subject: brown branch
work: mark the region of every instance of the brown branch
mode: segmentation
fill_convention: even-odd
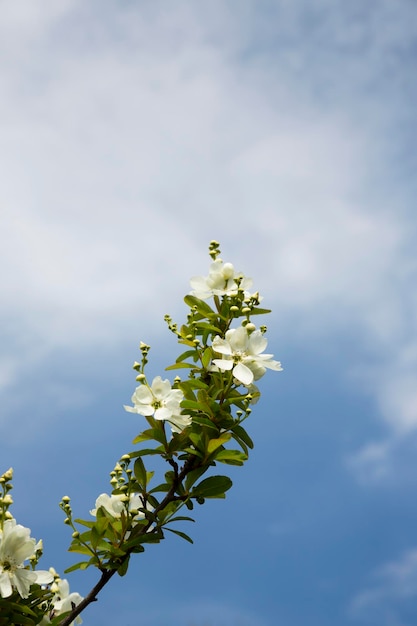
[[[70,626],[76,617],[88,606],[97,600],[97,595],[109,581],[117,571],[117,569],[111,570],[102,570],[101,577],[97,583],[85,597],[59,624],[59,626]],[[194,467],[196,456],[187,459],[179,474],[177,472],[172,485],[169,491],[154,511],[156,514],[167,506],[171,502],[177,499],[175,493],[179,484],[183,481],[186,476]],[[148,531],[152,523],[150,520],[147,525],[143,526],[139,535],[144,534]],[[133,550],[128,551],[122,559],[120,565],[122,565],[132,552]]]

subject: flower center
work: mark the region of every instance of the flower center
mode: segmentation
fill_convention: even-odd
[[[1,561],[0,565],[4,572],[11,572],[15,570],[16,568],[14,564],[7,560],[6,560],[2,562]]]

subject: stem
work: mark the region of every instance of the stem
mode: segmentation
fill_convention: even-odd
[[[70,614],[65,617],[59,624],[59,626],[70,626],[76,617],[88,606],[97,600],[97,595],[109,581],[118,570],[114,569],[112,570],[102,570],[101,577],[97,583],[80,603],[74,607]],[[157,513],[167,506],[172,501],[176,500],[175,493],[178,486],[184,479],[189,472],[194,468],[195,456],[186,460],[183,467],[180,472],[176,471],[176,475],[171,488],[165,497],[155,509],[153,513]],[[141,534],[145,534],[153,522],[149,521],[148,525],[144,526]],[[132,554],[128,551],[121,561],[120,566]]]
[[[74,620],[88,605],[97,600],[97,597],[96,597],[101,590],[109,581],[116,572],[118,570],[106,570],[102,572],[101,577],[97,583],[87,595],[71,612],[71,613],[60,622],[59,626],[69,626]]]

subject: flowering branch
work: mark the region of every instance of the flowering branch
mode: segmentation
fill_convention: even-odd
[[[30,537],[30,529],[18,530],[23,542],[11,558],[13,542],[10,538],[17,527],[8,509],[12,501],[9,494],[11,474],[2,476],[3,494],[0,505],[0,605],[12,595],[20,610],[27,611],[30,601],[38,600],[20,623],[30,626],[42,623],[63,626],[81,622],[79,615],[91,604],[116,572],[123,577],[127,572],[131,555],[145,550],[145,544],[161,542],[169,531],[192,543],[192,539],[176,525],[194,519],[180,512],[184,507],[189,511],[211,498],[223,498],[232,485],[230,477],[211,473],[218,464],[241,465],[246,461],[253,443],[243,425],[261,395],[255,383],[268,369],[279,371],[281,366],[266,350],[265,326],[256,327],[251,317],[270,312],[260,307],[260,293],[250,293],[252,280],[234,271],[232,263],[222,263],[218,242],[212,241],[209,250],[212,261],[208,276],[191,278],[192,291],[184,299],[190,310],[186,323],[179,327],[169,316],[165,316],[168,327],[175,335],[183,350],[167,371],[187,371],[185,380],[177,375],[172,382],[159,376],[148,382],[146,371],[150,347],[141,341],[141,361],[133,364],[138,384],[125,411],[143,417],[149,426],[133,439],[134,450],[122,456],[110,474],[111,494],[99,494],[89,520],[73,519],[69,496],[65,496],[59,505],[65,514],[65,523],[72,528],[72,540],[69,550],[82,555],[84,560],[71,566],[66,572],[95,566],[101,572],[98,582],[83,599],[78,593],[70,593],[67,581],[61,579],[52,568],[47,573],[36,569],[41,550]],[[168,468],[161,483],[154,484],[155,471],[147,469],[154,456],[164,459]],[[31,558],[32,571],[23,561]],[[206,301],[211,298],[214,304],[214,309]],[[9,614],[13,603],[9,601]]]

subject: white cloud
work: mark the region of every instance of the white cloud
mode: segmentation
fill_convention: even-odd
[[[397,97],[387,103],[379,94],[386,89],[384,70],[397,86],[404,83],[408,67],[395,51],[413,38],[413,25],[387,1],[358,19],[359,5],[332,11],[324,0],[318,6],[314,29],[305,20],[305,4],[280,4],[276,22],[248,1],[239,15],[217,2],[208,9],[179,1],[175,9],[127,5],[122,9],[110,1],[98,6],[69,0],[58,7],[52,2],[9,3],[0,33],[6,63],[0,105],[2,128],[0,166],[2,173],[0,262],[7,270],[0,275],[0,288],[4,297],[1,316],[6,335],[0,381],[6,389],[16,378],[16,353],[35,366],[53,349],[92,348],[104,340],[114,343],[152,321],[186,291],[190,274],[204,273],[205,246],[212,237],[220,240],[226,257],[255,278],[270,303],[276,301],[283,327],[315,339],[350,330],[368,353],[378,358],[378,367],[363,362],[365,377],[387,425],[395,432],[408,433],[417,423],[417,402],[413,387],[416,359],[409,346],[416,330],[415,258],[411,243],[416,225],[407,214],[407,195],[381,178],[389,169],[388,143],[381,131],[395,127],[396,110],[402,116],[408,104]],[[359,371],[359,364],[344,364],[344,371]]]
[[[385,564],[373,573],[371,577],[371,583],[354,597],[349,608],[350,616],[361,623],[377,623],[383,626],[408,626],[401,619],[402,612],[401,607],[407,607],[411,601],[415,602],[417,595],[417,549],[409,549],[397,560]]]

